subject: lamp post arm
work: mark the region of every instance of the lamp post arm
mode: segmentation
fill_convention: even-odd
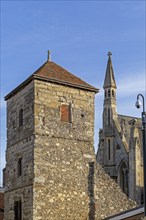
[[[137,97],[137,101],[139,98],[139,96],[141,96],[143,101],[143,112],[145,112],[145,107],[144,96],[142,94],[138,94]]]

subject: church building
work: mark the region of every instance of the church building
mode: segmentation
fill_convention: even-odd
[[[111,177],[116,181],[126,195],[137,202],[139,204],[143,204],[143,171],[142,148],[142,138],[141,123],[141,119],[125,115],[121,115],[117,113],[116,93],[117,87],[115,79],[113,67],[111,58],[111,54],[109,51],[108,56],[108,60],[106,70],[105,78],[103,87],[104,91],[103,117],[103,128],[99,132],[99,142],[98,149],[96,157],[97,161]]]

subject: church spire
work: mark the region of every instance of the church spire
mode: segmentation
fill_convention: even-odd
[[[111,57],[112,53],[110,52],[108,52],[108,56],[109,56],[107,64],[106,73],[103,87],[104,89],[107,88],[112,87],[116,89],[117,87],[116,86],[116,82],[115,81],[113,68],[112,63]]]

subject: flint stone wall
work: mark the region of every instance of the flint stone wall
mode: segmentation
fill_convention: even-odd
[[[32,189],[34,173],[33,170],[33,156],[34,134],[34,119],[33,115],[34,109],[34,89],[33,82],[32,82],[18,93],[7,101],[7,143],[6,156],[5,183],[5,191],[4,202],[5,206],[4,219],[6,220],[10,220],[14,219],[14,202],[21,198],[23,205],[22,204],[23,213],[23,220],[33,219],[32,214],[33,210],[32,208],[33,194],[32,196],[33,191]],[[18,177],[18,162],[19,158],[22,158],[22,175]],[[19,126],[19,111],[22,107],[23,111],[23,126]]]
[[[14,217],[14,201],[21,197],[22,203],[23,220],[99,220],[104,217],[135,206],[135,204],[126,198],[117,186],[115,182],[110,179],[103,171],[101,167],[95,164],[95,154],[93,146],[94,128],[94,92],[87,91],[37,80],[36,79],[22,90],[18,92],[15,96],[8,100],[8,142],[6,156],[7,161],[5,174],[6,178],[5,209],[5,220],[12,220]],[[68,122],[61,121],[61,112],[60,110],[62,105],[66,105],[70,106],[70,112],[71,116]],[[20,128],[18,125],[18,113],[20,108],[24,108],[24,125]],[[18,157],[22,157],[22,165],[23,169],[22,176],[17,176]]]

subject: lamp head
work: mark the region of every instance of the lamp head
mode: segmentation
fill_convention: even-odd
[[[142,104],[140,100],[138,98],[135,104],[136,107],[139,108],[143,105]]]

